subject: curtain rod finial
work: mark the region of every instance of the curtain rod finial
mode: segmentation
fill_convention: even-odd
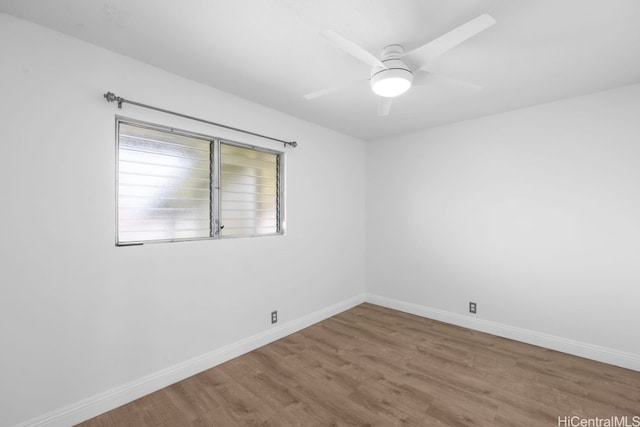
[[[108,102],[112,102],[117,101],[118,105],[118,108],[122,108],[122,104],[124,100],[122,98],[118,97],[113,93],[112,92],[108,92],[103,95],[103,96]]]

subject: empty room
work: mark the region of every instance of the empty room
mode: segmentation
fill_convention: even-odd
[[[182,0],[0,0],[0,144],[1,174],[0,426],[415,426],[640,426],[640,3],[636,0]]]

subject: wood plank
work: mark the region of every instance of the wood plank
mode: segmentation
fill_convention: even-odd
[[[557,426],[558,417],[609,418],[613,416],[640,416],[640,372],[620,368],[369,304],[363,304],[303,330],[83,423],[81,426],[293,426],[437,425],[458,426]]]

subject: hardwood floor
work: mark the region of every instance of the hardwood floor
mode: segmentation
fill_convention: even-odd
[[[369,304],[363,304],[352,309],[249,353],[81,424],[85,426],[361,426],[391,426],[404,425],[427,426],[569,426],[584,419],[624,417],[629,425],[640,425],[640,373],[446,324]]]

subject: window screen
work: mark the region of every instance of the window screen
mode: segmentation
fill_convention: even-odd
[[[135,243],[278,234],[283,232],[281,167],[283,154],[234,143],[222,142],[216,139],[146,124],[118,120],[117,201],[117,244],[123,245]]]
[[[240,236],[274,234],[279,232],[279,156],[273,153],[263,152],[248,148],[222,143],[220,148],[221,168],[220,178],[221,194],[221,223],[224,227],[221,232],[223,236]]]
[[[187,239],[209,237],[211,216],[210,176],[211,164],[211,141],[204,140],[121,123],[119,136],[118,237],[120,242]]]

